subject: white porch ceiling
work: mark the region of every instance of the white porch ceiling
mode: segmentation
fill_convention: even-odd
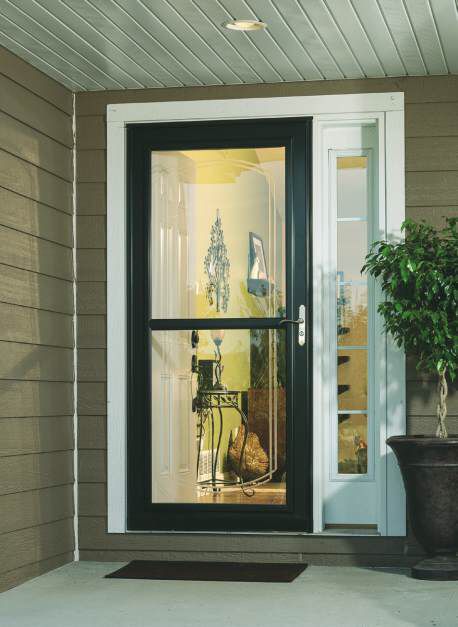
[[[0,0],[0,44],[7,48],[74,91],[252,83],[458,73],[458,14],[456,0]],[[234,18],[259,19],[268,23],[267,30],[247,33],[225,30],[221,23]]]

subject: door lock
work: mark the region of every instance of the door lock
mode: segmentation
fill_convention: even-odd
[[[294,324],[298,326],[298,343],[301,347],[305,344],[306,338],[306,320],[305,305],[299,305],[299,316],[297,320],[288,319],[284,319],[280,321],[279,325],[288,324]]]

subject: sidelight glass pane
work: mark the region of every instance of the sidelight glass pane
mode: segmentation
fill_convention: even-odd
[[[368,426],[366,414],[338,414],[338,472],[341,474],[367,474],[368,464]]]
[[[368,343],[368,289],[366,276],[360,274],[368,249],[368,223],[370,203],[369,156],[360,156],[343,155],[337,157],[337,214],[336,218],[337,242],[336,302],[337,306],[337,404],[338,409],[337,422],[337,469],[339,474],[367,474],[368,464]]]
[[[344,284],[337,282],[337,337],[338,345],[343,346],[357,346],[366,345],[368,340],[367,330],[368,326],[367,291],[367,285]]]
[[[356,218],[354,217],[366,218],[367,214],[368,200],[368,160],[367,156],[341,156],[337,158],[337,218]]]
[[[367,350],[363,349],[356,349],[354,350],[338,350],[337,380],[338,384],[338,410],[367,410]]]
[[[368,248],[367,225],[366,221],[360,221],[356,222],[337,222],[337,263],[338,279],[345,282],[352,281],[365,281],[365,276],[361,274],[361,271]]]
[[[151,379],[152,485],[151,498],[153,503],[237,504],[256,505],[262,504],[283,505],[286,501],[286,350],[284,330],[222,330],[200,331],[153,331],[151,342]]]
[[[280,147],[155,151],[151,152],[151,219],[150,242],[151,266],[151,313],[153,318],[253,318],[282,316],[285,309],[285,147]]]

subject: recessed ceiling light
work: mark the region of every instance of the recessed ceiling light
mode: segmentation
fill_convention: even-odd
[[[234,19],[223,24],[224,27],[231,30],[246,31],[251,31],[262,30],[267,27],[267,23],[257,20],[252,20]]]

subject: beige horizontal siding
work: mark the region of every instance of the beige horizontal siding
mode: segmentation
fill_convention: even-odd
[[[405,108],[405,134],[407,138],[416,137],[421,137],[458,136],[458,117],[456,112],[458,97],[455,101],[449,102],[421,103],[411,104],[407,104]]]
[[[443,225],[444,217],[458,215],[458,76],[417,77],[218,87],[81,93],[76,97],[78,166],[77,197],[78,231],[78,320],[79,338],[78,367],[79,389],[78,394],[80,459],[80,538],[82,559],[195,559],[198,553],[200,559],[269,559],[287,560],[300,554],[313,563],[356,563],[378,565],[408,564],[418,549],[412,539],[381,542],[376,538],[362,539],[294,539],[238,537],[191,536],[130,534],[126,537],[106,533],[106,408],[105,358],[106,338],[106,259],[105,255],[106,177],[106,107],[109,103],[331,94],[402,91],[405,97],[406,171],[406,195],[407,215],[434,225]],[[416,373],[414,360],[409,359],[407,397],[408,428],[411,433],[432,433],[435,428],[435,378]],[[458,431],[458,405],[456,392],[452,390],[449,407],[451,429]]]
[[[72,416],[41,416],[37,417],[20,417],[0,419],[0,457],[34,454],[67,450],[73,450],[74,443],[73,422]]]
[[[406,193],[409,206],[421,206],[425,205],[445,206],[458,204],[458,171],[438,171],[433,172],[406,172]]]
[[[105,483],[85,483],[79,482],[79,502],[79,516],[83,517],[103,517],[107,516],[107,487]]]
[[[106,317],[102,315],[79,315],[77,320],[78,324],[78,346],[80,349],[87,348],[106,348]]]
[[[69,382],[73,381],[73,349],[67,348],[43,346],[22,343],[6,342],[0,341],[0,379],[7,380],[38,381],[60,381]]]
[[[88,248],[101,249],[106,248],[106,220],[105,216],[93,215],[89,216],[83,215],[77,217],[77,245],[78,249],[82,248],[84,249]]]
[[[8,227],[27,234],[39,237],[45,240],[57,243],[70,248],[73,243],[73,231],[72,216],[31,199],[17,194],[9,190],[0,187],[0,225]]]
[[[106,414],[106,384],[98,382],[79,382],[78,387],[78,410],[81,415],[102,415]]]
[[[73,415],[73,384],[64,382],[32,381],[0,380],[0,397],[2,401],[0,405],[0,418],[32,416]]]
[[[53,312],[0,302],[0,319],[2,323],[0,327],[0,341],[15,342],[36,345],[56,346],[66,348],[73,348],[73,321],[70,315]]]
[[[0,111],[0,144],[4,150],[24,160],[61,177],[68,181],[72,181],[72,153],[68,148],[29,126]]]
[[[415,220],[424,220],[429,224],[437,228],[443,228],[445,225],[445,221],[447,217],[453,217],[457,215],[458,207],[458,202],[456,206],[440,206],[434,207],[414,206],[416,207],[408,206],[406,208],[406,212],[407,216]]]
[[[73,142],[72,133],[71,116],[57,108],[49,102],[31,92],[26,86],[12,80],[0,73],[0,110],[70,148]]]
[[[352,93],[404,92],[406,103],[425,103],[458,102],[458,76],[436,76],[432,77],[399,77],[383,79],[375,79],[304,82],[249,85],[184,88],[127,90],[117,91],[85,92],[78,93],[76,100],[76,116],[97,115],[104,115],[108,104],[128,102],[159,102],[179,100],[185,100],[288,96],[339,94]]]
[[[33,164],[0,149],[0,186],[21,195],[67,213],[72,213],[72,187],[71,183]]]
[[[0,225],[0,263],[62,279],[73,281],[73,256],[71,248],[14,230]]]
[[[0,302],[46,310],[48,311],[69,314],[73,314],[73,286],[71,282],[13,267],[0,264]]]
[[[20,455],[0,458],[0,468],[2,480],[0,487],[0,495],[4,495],[33,490],[38,490],[55,486],[73,483],[73,451],[58,451],[47,453]]]
[[[106,282],[82,282],[78,283],[77,296],[77,301],[76,305],[78,314],[87,314],[91,315],[106,314]]]
[[[103,382],[107,381],[106,352],[104,349],[80,348],[78,351],[78,381]]]
[[[107,443],[106,439],[107,435],[106,424],[106,415],[96,416],[98,415],[80,415],[78,419],[78,441],[80,450],[93,449],[99,449],[103,450],[107,448]]]
[[[53,79],[39,71],[28,63],[11,52],[0,46],[0,63],[1,73],[14,81],[26,86],[27,90],[35,94],[56,108],[71,116],[73,111],[73,97],[71,92]]]
[[[236,534],[220,535],[204,534],[147,534],[106,534],[106,517],[80,517],[79,528],[81,549],[132,550],[154,550],[192,553],[196,556],[203,552],[258,553],[283,553],[336,554],[340,553],[355,554],[395,554],[402,555],[404,548],[404,538],[370,537],[324,537],[320,535],[292,536],[270,536],[266,534],[252,535]]]
[[[72,559],[73,541],[73,414],[74,410],[73,301],[73,163],[72,94],[62,86],[0,47],[0,451],[0,589],[8,587]]]
[[[408,172],[418,171],[422,172],[458,170],[458,135],[456,136],[432,137],[411,137],[406,140],[406,162],[405,167]]]
[[[79,281],[92,281],[105,282],[107,269],[106,264],[106,250],[103,248],[81,248],[77,250],[77,256],[78,278]]]
[[[41,525],[69,518],[74,514],[73,500],[73,489],[71,485],[58,486],[0,496],[0,508],[2,512],[0,519],[0,534]]]
[[[77,162],[77,177],[79,182],[84,183],[91,183],[106,182],[106,153],[104,148],[99,150],[86,150],[81,156]]]
[[[78,183],[76,193],[78,210],[77,212],[78,216],[87,215],[101,215],[106,214],[106,187],[105,183]]]
[[[106,125],[104,115],[94,115],[90,116],[81,116],[77,118],[76,135],[76,139],[79,150],[105,150],[106,146]]]
[[[79,483],[106,483],[107,476],[106,473],[107,469],[106,465],[107,459],[106,451],[102,450],[80,450],[78,455],[79,465]]]

